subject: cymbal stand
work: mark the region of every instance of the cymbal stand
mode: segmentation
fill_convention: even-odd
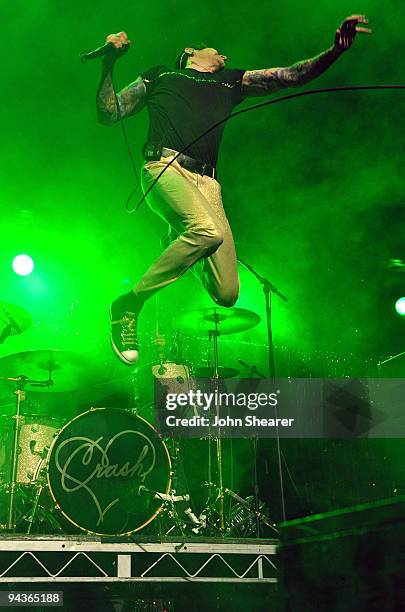
[[[18,449],[21,414],[20,416],[21,404],[26,398],[24,388],[28,378],[24,376],[20,376],[14,379],[17,384],[17,390],[14,392],[16,396],[16,411],[13,417],[14,421],[13,441],[11,463],[11,468],[9,486],[9,501],[7,525],[7,529],[11,531],[15,529],[14,516],[14,508],[16,484],[17,472]]]
[[[275,369],[274,352],[271,318],[271,296],[273,293],[286,302],[288,301],[287,297],[270,281],[265,277],[261,275],[249,264],[239,257],[238,256],[238,261],[248,270],[253,274],[262,286],[265,301],[267,336],[268,360],[269,378],[274,381],[275,377]]]
[[[273,339],[271,318],[272,312],[272,306],[271,299],[273,293],[285,302],[288,301],[287,297],[270,281],[265,277],[261,275],[248,263],[238,257],[238,261],[248,270],[252,273],[262,286],[265,302],[267,336],[268,362],[269,379],[274,383],[276,378],[275,367]],[[284,482],[282,466],[282,457],[279,434],[278,428],[276,428],[276,438],[278,461],[281,502],[281,511],[283,520],[286,521],[286,516],[284,492]],[[256,507],[258,502],[257,491],[257,482],[255,485]],[[275,415],[277,418],[277,407],[275,407]],[[257,446],[257,438],[255,443]]]
[[[220,529],[223,533],[225,529],[224,504],[223,468],[222,457],[222,444],[220,432],[218,428],[215,439],[216,457],[217,463],[218,485],[219,513],[220,523]],[[215,330],[209,330],[209,340],[213,339],[214,369],[214,373],[212,378],[215,396],[217,399],[217,393],[219,389],[219,363],[218,340],[220,333],[218,323],[219,325],[219,315],[214,316]],[[215,403],[215,410],[217,418],[219,419],[219,407],[216,401]],[[209,443],[211,444],[211,437]]]

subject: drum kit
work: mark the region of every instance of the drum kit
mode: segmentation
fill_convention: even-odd
[[[146,415],[142,402],[129,409],[92,406],[70,419],[48,410],[41,410],[26,398],[30,391],[40,395],[72,392],[92,384],[97,377],[97,367],[91,365],[86,358],[73,352],[50,349],[29,351],[8,355],[0,359],[0,381],[14,401],[9,401],[7,414],[0,415],[0,528],[9,532],[38,533],[79,533],[114,536],[126,536],[152,527],[159,534],[253,535],[258,523],[274,528],[262,503],[250,497],[246,499],[225,487],[222,462],[222,442],[220,437],[203,440],[207,453],[206,478],[200,487],[209,493],[200,513],[194,511],[184,475],[184,460],[181,443],[175,439],[162,438]],[[180,350],[172,361],[165,359],[163,348],[157,361],[148,365],[153,380],[165,378],[176,381],[180,388],[191,387],[197,377],[210,378],[215,388],[221,378],[237,376],[238,370],[220,365],[217,351],[221,336],[238,333],[254,327],[261,321],[257,314],[244,309],[215,307],[182,313],[173,322],[176,340],[184,336],[206,336],[213,347],[213,363],[198,367],[182,362]],[[9,336],[19,334],[29,328],[32,322],[29,314],[21,308],[12,304],[0,302],[0,344]],[[135,380],[145,373],[144,365],[134,375]],[[225,509],[225,497],[229,502],[229,513]]]

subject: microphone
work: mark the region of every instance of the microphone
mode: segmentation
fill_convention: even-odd
[[[115,49],[114,45],[109,42],[93,50],[87,50],[80,53],[79,56],[81,60],[89,60],[104,56],[108,54],[112,49]],[[127,43],[123,43],[123,47],[127,47],[131,46]],[[126,48],[124,52],[127,50]],[[122,51],[122,46],[121,49]]]

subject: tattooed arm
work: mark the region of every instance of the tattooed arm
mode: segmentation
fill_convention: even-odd
[[[329,68],[343,52],[349,48],[353,43],[357,32],[366,33],[371,33],[371,30],[357,25],[360,23],[368,24],[367,19],[362,15],[354,15],[346,18],[341,27],[336,31],[334,45],[324,52],[310,59],[296,63],[289,67],[283,68],[275,68],[260,70],[246,71],[243,76],[242,85],[243,83],[245,95],[265,95],[273,92],[285,87],[296,87],[304,85],[319,76]]]
[[[132,83],[116,94],[114,88],[112,78],[112,67],[108,65],[104,65],[100,82],[97,94],[97,109],[98,121],[103,124],[112,124],[123,118],[127,117],[136,113],[143,108],[146,94],[146,88],[144,82],[140,76]]]
[[[284,68],[274,68],[261,70],[247,71],[244,73],[242,83],[245,88],[245,95],[265,95],[286,87],[298,87],[304,85],[322,74],[327,68],[333,64],[342,52],[333,47],[317,56]]]
[[[115,61],[129,49],[130,42],[125,32],[119,32],[121,33],[109,35],[106,40],[113,46],[112,50],[104,57],[102,66],[102,73],[97,92],[96,102],[98,119],[101,124],[112,124],[124,118],[134,114],[143,108],[145,100],[146,90],[144,81],[139,77],[117,94],[114,89],[112,75]]]

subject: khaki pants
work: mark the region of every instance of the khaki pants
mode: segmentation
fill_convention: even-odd
[[[239,283],[235,247],[230,227],[222,204],[220,184],[214,179],[206,175],[202,176],[185,169],[175,160],[154,186],[147,198],[149,207],[169,224],[177,237],[163,252],[142,277],[134,291],[142,300],[146,300],[158,290],[174,282],[192,266],[210,295],[217,304],[230,307],[236,302],[239,292]],[[146,162],[142,170],[142,187],[145,191],[165,166],[173,159],[174,155],[159,160]]]

